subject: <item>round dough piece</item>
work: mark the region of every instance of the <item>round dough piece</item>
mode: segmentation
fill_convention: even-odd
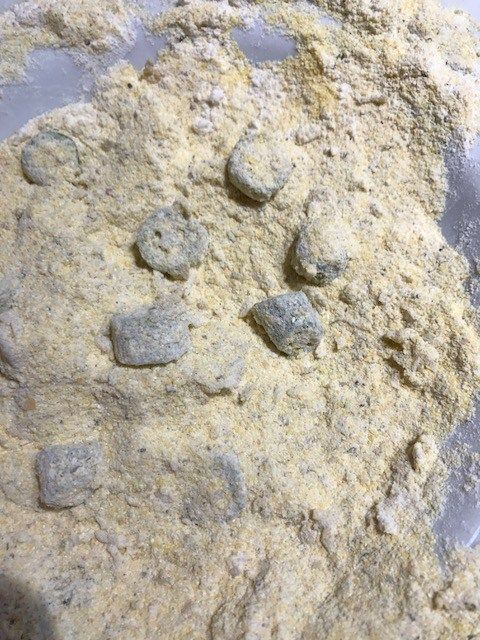
[[[208,232],[200,223],[194,220],[185,218],[175,207],[163,207],[148,217],[139,230],[137,237],[137,245],[142,257],[149,266],[154,269],[178,279],[187,279],[191,267],[198,266],[205,255],[208,247]]]
[[[71,180],[78,174],[80,167],[80,161],[77,146],[71,138],[55,130],[48,130],[36,134],[23,148],[21,156],[21,165],[24,174],[29,181],[41,186],[51,185],[63,180]]]
[[[265,202],[271,199],[286,183],[292,171],[293,166],[283,141],[257,137],[250,139],[242,139],[235,146],[229,159],[227,167],[229,178],[233,185],[250,198],[259,202]]]
[[[299,275],[312,284],[321,285],[329,284],[341,275],[347,267],[348,263],[354,252],[354,241],[350,229],[341,221],[320,219],[310,222],[301,229],[295,243],[292,258],[292,266]]]

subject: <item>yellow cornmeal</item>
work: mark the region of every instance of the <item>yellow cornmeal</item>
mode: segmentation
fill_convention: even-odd
[[[0,315],[0,344],[15,350],[15,373],[0,377],[1,416],[0,501],[4,552],[0,571],[45,604],[44,616],[59,639],[218,640],[467,640],[479,632],[479,562],[474,552],[458,554],[446,570],[440,567],[432,531],[447,471],[438,452],[441,441],[470,411],[478,380],[480,347],[475,314],[463,289],[468,270],[465,260],[446,244],[435,222],[444,208],[446,181],[442,152],[452,135],[470,137],[478,132],[479,100],[473,73],[478,61],[474,26],[465,15],[441,10],[433,0],[383,2],[331,0],[322,6],[341,22],[338,28],[322,25],[314,5],[186,2],[151,22],[152,29],[168,29],[172,45],[140,74],[127,64],[116,67],[101,79],[92,103],[71,105],[40,117],[0,146],[2,247],[0,271],[18,284],[10,307]],[[122,367],[115,362],[108,333],[113,313],[126,313],[171,293],[181,294],[192,315],[192,350],[175,363],[155,368]],[[137,228],[156,208],[177,200],[209,230],[210,252],[185,284],[169,280],[140,261],[134,245]],[[54,512],[39,505],[34,457],[46,444],[100,441],[108,467],[103,484],[84,505]],[[252,203],[228,184],[225,169],[230,152],[246,130],[282,135],[295,167],[285,186],[265,206]],[[274,350],[247,312],[256,301],[292,290],[304,291],[321,319],[325,337],[315,353],[291,360]],[[350,227],[355,248],[344,274],[325,287],[306,284],[289,266],[289,251],[303,223],[324,216]],[[28,184],[21,172],[22,147],[38,130],[56,129],[76,141],[83,169],[77,178],[47,186]],[[231,27],[265,10],[269,22],[289,28],[299,43],[297,57],[253,68],[229,36]],[[192,518],[185,506],[198,495],[213,503],[223,487],[209,465],[213,455],[237,456],[247,491],[246,505],[234,519]],[[108,19],[98,26],[98,3],[49,3],[51,12],[67,15],[70,44],[91,24],[111,36]],[[235,388],[216,394],[209,377],[230,362],[233,354],[244,359],[243,377]],[[225,97],[214,105],[204,96],[221,87]],[[20,633],[22,618],[10,611],[15,624],[7,633]],[[10,46],[24,46],[21,27]],[[128,8],[117,2],[117,16],[127,16]]]

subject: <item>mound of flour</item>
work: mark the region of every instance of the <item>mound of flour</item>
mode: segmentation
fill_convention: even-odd
[[[0,282],[1,511],[4,548],[0,587],[12,594],[3,605],[7,639],[35,627],[38,638],[210,640],[466,639],[473,636],[480,624],[478,596],[480,564],[474,553],[453,559],[450,573],[440,569],[431,525],[439,511],[446,467],[438,453],[439,442],[469,413],[479,381],[480,345],[475,314],[464,291],[467,262],[446,244],[436,224],[444,206],[446,183],[442,151],[453,135],[460,143],[478,133],[477,27],[463,14],[441,10],[434,1],[329,0],[320,9],[310,3],[193,2],[177,5],[151,21],[151,29],[168,34],[170,46],[141,72],[120,64],[100,79],[92,103],[71,105],[38,118],[0,146],[2,172]],[[115,359],[110,332],[112,317],[168,300],[182,304],[182,336],[188,331],[189,349],[175,361],[161,366],[125,366]],[[209,232],[208,252],[183,281],[172,278],[144,263],[136,245],[137,231],[152,212],[174,203]],[[268,297],[301,290],[324,330],[316,350],[292,358],[277,350],[249,310]],[[230,182],[226,164],[237,142],[246,136],[279,139],[293,169],[280,189],[266,202],[253,201]],[[314,284],[292,267],[292,252],[302,227],[323,222],[348,232],[342,239],[348,260],[333,280]],[[45,185],[29,183],[22,171],[22,150],[38,131],[55,130],[74,141],[80,161],[78,173]],[[231,29],[260,17],[294,36],[299,53],[283,62],[252,66],[231,37]],[[126,33],[129,9],[117,2],[119,23],[90,18],[98,13],[91,3],[49,3],[58,36],[71,44],[93,28],[98,42]],[[43,506],[38,480],[65,496],[64,503],[83,502],[57,510]],[[102,461],[101,472],[78,444],[92,442]],[[338,21],[337,27],[322,23],[325,9]],[[22,613],[25,592],[37,605]],[[30,32],[16,21],[18,43]],[[248,158],[260,177],[258,158]]]

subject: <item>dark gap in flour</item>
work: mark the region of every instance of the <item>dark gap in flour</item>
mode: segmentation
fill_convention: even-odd
[[[15,5],[19,4],[25,0],[0,0],[0,12],[6,11],[7,10],[11,8]]]
[[[26,82],[2,87],[2,98],[0,102],[0,139],[6,138],[31,119],[55,108],[61,107],[80,99],[83,93],[82,84],[82,69],[76,65],[71,56],[63,50],[44,49],[35,51],[30,56],[26,74]]]
[[[86,65],[77,64],[69,50],[59,49],[42,49],[34,51],[29,57],[25,82],[3,86],[1,90],[0,107],[0,140],[6,138],[26,124],[29,120],[53,109],[62,107],[73,102],[90,99],[96,77],[107,70],[113,64],[123,59],[132,64],[136,69],[141,70],[148,59],[155,61],[158,52],[166,47],[166,38],[161,35],[150,34],[138,25],[135,44],[129,49],[122,47],[102,57],[90,56]]]
[[[284,33],[281,29],[277,27],[273,29],[269,27],[261,20],[256,20],[252,26],[246,29],[242,28],[234,28],[231,33],[233,38],[236,42],[241,50],[250,61],[255,64],[270,61],[282,61],[289,57],[295,56],[297,52],[296,43],[294,39]]]
[[[140,28],[137,34],[137,38],[134,45],[123,57],[134,66],[137,70],[141,70],[147,61],[148,60],[155,62],[158,52],[167,47],[167,40],[165,36],[150,33],[141,28]]]
[[[480,3],[476,0],[440,0],[440,2],[445,8],[458,9],[465,11],[469,13],[475,18],[480,20]]]
[[[458,426],[444,444],[445,451],[460,456],[461,465],[451,471],[448,481],[445,506],[435,526],[435,530],[440,548],[444,547],[446,543],[455,543],[467,546],[474,546],[480,542],[480,463],[472,455],[480,452],[480,398],[476,404],[475,411],[471,419]],[[446,154],[446,160],[448,176],[448,190],[444,215],[439,223],[447,242],[465,256],[470,266],[470,279],[467,286],[473,304],[477,309],[480,305],[480,139],[466,152],[453,146]]]
[[[178,0],[136,0],[135,4],[146,12],[148,15],[153,16],[157,15],[178,5]]]

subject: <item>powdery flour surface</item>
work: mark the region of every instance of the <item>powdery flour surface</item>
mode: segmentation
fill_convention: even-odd
[[[167,34],[169,46],[140,72],[127,64],[117,65],[99,80],[91,102],[71,105],[41,116],[0,145],[1,186],[0,335],[2,591],[32,593],[42,604],[20,615],[16,597],[4,599],[0,636],[16,640],[27,625],[33,638],[92,640],[135,638],[139,640],[468,640],[480,631],[480,559],[475,551],[451,552],[440,566],[431,525],[440,512],[447,467],[438,447],[457,423],[469,416],[479,380],[480,346],[476,315],[463,288],[469,271],[466,261],[445,243],[436,222],[445,205],[446,173],[442,151],[453,138],[459,146],[479,132],[477,25],[465,14],[442,9],[432,0],[287,3],[197,2],[182,3],[146,20],[152,32]],[[23,23],[13,11],[4,14],[0,28],[12,57],[3,77],[10,79],[33,44],[108,47],[112,38],[128,39],[130,18],[139,8],[86,1],[22,3]],[[231,30],[261,18],[296,39],[296,56],[252,67],[231,36]],[[175,224],[148,238],[148,266],[135,243],[144,220],[163,207],[172,207]],[[189,254],[180,278],[162,271],[169,255]],[[257,302],[289,293],[253,310]],[[241,148],[241,157],[229,162],[232,151]],[[339,24],[324,23],[325,11]]]

